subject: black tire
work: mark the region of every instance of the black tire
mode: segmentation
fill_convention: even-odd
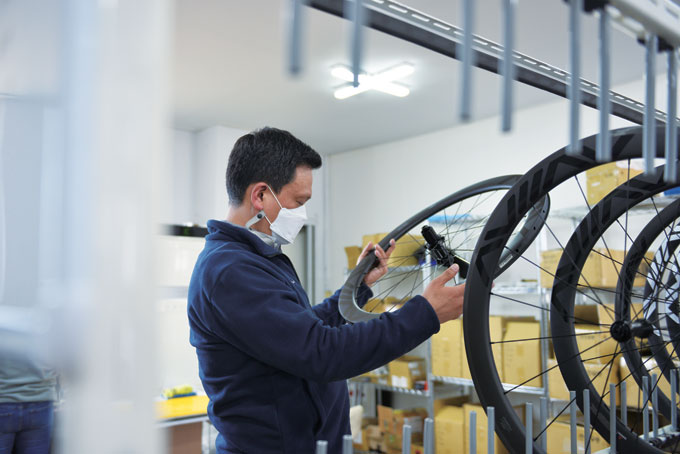
[[[515,412],[500,380],[493,356],[489,327],[489,307],[491,291],[495,270],[509,237],[528,210],[555,187],[578,174],[601,164],[595,161],[595,145],[597,136],[593,135],[581,141],[583,153],[577,156],[566,155],[566,147],[554,153],[529,170],[508,192],[489,218],[474,252],[465,292],[464,323],[465,342],[471,374],[482,405],[495,407],[496,417],[496,432],[507,448],[514,452],[524,452],[525,440],[524,425]],[[613,161],[640,158],[642,148],[642,129],[635,127],[611,131]],[[656,156],[664,156],[664,128],[656,128],[657,143]],[[544,452],[539,443],[534,442],[533,450],[537,453]],[[628,449],[627,443],[620,443],[619,448]],[[654,182],[643,183],[642,191]],[[641,452],[635,443],[632,448],[634,452]]]

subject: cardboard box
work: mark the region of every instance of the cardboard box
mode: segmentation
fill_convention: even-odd
[[[518,385],[540,387],[542,386],[540,344],[540,326],[538,322],[518,321],[511,321],[506,324],[504,337],[503,352],[504,376],[505,382]],[[535,339],[529,340],[522,341],[522,339]]]
[[[381,439],[382,437],[382,432],[379,425],[377,424],[370,424],[365,427],[366,434],[368,439]]]
[[[383,433],[383,439],[385,444],[388,449],[401,449],[403,437],[403,427],[406,423],[411,426],[412,440],[412,444],[422,443],[424,419],[428,417],[427,410],[421,408],[413,409],[393,409],[389,407],[377,405],[378,415],[378,420],[380,428]]]
[[[622,167],[615,162],[595,167],[586,172],[586,191],[588,203],[591,206],[597,203],[618,186],[624,183],[630,178],[632,178],[642,173],[642,169],[638,167],[628,169],[628,166]]]
[[[458,377],[462,376],[462,356],[463,349],[461,345],[463,340],[462,323],[462,319],[458,319],[447,322],[441,325],[440,331],[431,338],[432,372],[435,376]]]
[[[409,356],[404,356],[389,363],[390,382],[391,386],[413,389],[416,381],[427,379],[426,363],[424,358]]]
[[[609,371],[608,367],[604,369],[602,364],[594,363],[584,363],[584,366],[589,376],[593,381],[593,385],[601,396],[608,392],[610,383],[619,384],[619,364],[616,360]],[[565,401],[569,401],[569,391],[564,381],[559,368],[555,359],[548,359],[548,382],[550,397],[554,399]],[[616,398],[617,406],[620,401],[619,389],[617,386]],[[609,402],[607,394],[604,401]]]
[[[625,257],[624,251],[604,248],[595,248],[590,254],[582,269],[580,278],[578,284],[582,286],[589,286],[595,288],[616,288],[618,282],[619,272]],[[548,288],[552,288],[555,274],[559,262],[562,255],[562,249],[556,249],[541,252],[541,274],[540,281],[541,287]],[[644,286],[645,280],[648,270],[647,262],[643,260],[640,265],[634,283],[635,287]],[[648,258],[654,258],[647,253]]]
[[[388,296],[382,300],[383,302],[383,308],[382,312],[393,312],[398,310],[402,308],[406,301],[406,300],[399,298]]]
[[[502,342],[504,335],[506,324],[511,321],[516,321],[527,320],[527,317],[511,317],[489,316],[490,342]],[[497,370],[500,378],[502,382],[506,382],[504,372],[503,350],[504,344],[500,343],[492,344],[492,349]],[[472,379],[464,343],[464,338],[461,347],[461,370],[463,378]]]
[[[433,407],[434,407],[434,414],[435,416],[444,408],[449,406],[462,407],[462,405],[469,402],[471,396],[465,395],[459,396],[450,398],[442,399],[435,399]]]
[[[371,451],[375,451],[383,453],[387,452],[388,450],[387,446],[383,437],[381,435],[381,438],[376,440],[374,439],[369,439],[369,450]]]
[[[345,246],[345,250],[347,258],[347,269],[351,270],[356,267],[357,262],[362,250],[362,248],[358,246]]]
[[[361,431],[356,434],[353,434],[353,449],[361,451],[368,451],[370,448],[367,434],[366,429],[362,429]]]
[[[581,360],[586,362],[602,364],[607,363],[614,360],[614,354],[619,355],[620,348],[617,341],[612,338],[609,332],[608,327],[588,324],[575,324],[574,327],[578,347],[581,354]]]
[[[457,454],[465,452],[465,416],[464,408],[460,406],[445,406],[436,412],[434,428],[435,428],[435,452],[438,454]]]
[[[197,423],[184,424],[173,426],[167,429],[169,438],[168,443],[171,454],[194,454],[201,451],[202,443],[202,423],[196,422]]]
[[[571,454],[571,433],[569,424],[555,420],[547,429],[547,452],[551,454]],[[592,433],[590,440],[590,452],[594,453],[608,448],[609,444],[595,431],[588,431]],[[583,426],[577,426],[577,452],[580,454],[585,452],[585,438]]]
[[[395,248],[388,261],[388,266],[392,268],[397,267],[418,265],[419,261],[416,253],[424,245],[425,241],[421,235],[406,234],[396,241]],[[362,249],[370,242],[377,244],[389,234],[387,233],[376,233],[378,234],[364,235],[362,238]]]
[[[630,370],[623,357],[619,359],[620,369],[619,381],[625,381],[626,385],[626,402],[627,408],[632,408],[637,409],[642,407],[643,403],[643,395],[642,388],[631,374]],[[654,373],[657,375],[659,391],[667,396],[670,396],[670,382],[664,377],[662,377],[661,370],[653,357],[642,357],[642,360],[650,375]],[[650,394],[652,389],[652,381],[650,376]]]
[[[378,368],[361,375],[361,377],[366,377],[372,383],[388,385],[390,380],[389,373],[387,366],[380,366]]]
[[[470,453],[470,412],[476,411],[476,445],[478,453],[488,453],[488,422],[486,414],[482,406],[474,404],[466,404],[463,406],[465,419],[464,434],[464,450],[457,452]],[[494,444],[494,454],[507,454],[508,450],[504,446],[496,434]],[[439,450],[435,451],[439,454]]]

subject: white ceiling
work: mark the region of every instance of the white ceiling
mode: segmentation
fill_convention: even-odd
[[[333,98],[333,89],[340,84],[330,75],[330,66],[339,63],[349,64],[349,21],[305,7],[303,74],[293,79],[286,72],[286,23],[284,19],[289,0],[175,0],[174,57],[171,70],[173,119],[175,128],[193,131],[216,125],[249,130],[268,125],[288,129],[323,153],[332,153],[387,142],[452,126],[458,122],[459,62],[374,30],[366,29],[364,70],[371,73],[405,61],[415,65],[416,71],[404,81],[411,89],[411,96],[399,99],[379,92],[369,92],[341,101]],[[0,71],[0,94],[46,96],[57,92],[59,86],[61,38],[59,0],[15,0],[8,3],[0,1],[0,64],[12,71]],[[563,0],[518,0],[517,49],[533,57],[567,69],[567,6]],[[643,48],[632,39],[615,30],[611,53],[614,85],[642,78]],[[475,69],[473,119],[479,119],[499,114],[500,77]],[[488,39],[500,41],[500,0],[476,0],[477,32]],[[411,6],[455,25],[460,25],[461,0],[402,0]],[[582,43],[584,48],[584,77],[597,80],[596,52],[598,44],[595,19],[584,16]],[[517,83],[516,97],[519,108],[549,102],[557,97]],[[664,67],[663,58],[659,57],[659,69]]]
[[[303,75],[292,79],[286,71],[286,0],[177,0],[173,86],[175,126],[180,129],[199,130],[216,124],[248,130],[267,125],[288,129],[324,154],[387,142],[452,126],[458,122],[459,62],[374,30],[366,30],[364,68],[369,74],[404,61],[415,64],[416,72],[405,81],[412,93],[404,99],[370,91],[342,101],[333,98],[333,89],[340,84],[330,75],[329,68],[336,63],[349,64],[349,21],[305,7]],[[564,69],[568,67],[567,6],[562,0],[518,0],[517,50]],[[614,29],[612,53],[613,85],[642,78],[643,48],[631,38]],[[473,114],[475,119],[498,115],[500,77],[475,69]],[[501,27],[500,0],[477,0],[476,32],[500,43]],[[405,0],[408,5],[455,25],[460,25],[461,0]],[[597,77],[597,29],[594,17],[583,17],[584,77],[595,81]],[[517,107],[523,107],[556,100],[555,96],[518,84],[516,93]]]

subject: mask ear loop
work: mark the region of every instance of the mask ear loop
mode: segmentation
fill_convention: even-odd
[[[265,210],[261,210],[245,224],[245,227],[250,230],[251,226],[258,222],[264,217],[271,226],[271,222],[266,215],[264,211]],[[282,208],[278,200],[275,195],[274,196],[274,197],[277,202],[281,208]],[[271,188],[266,184],[267,188],[274,194]]]
[[[281,209],[283,209],[283,207],[279,201],[277,197],[271,188],[267,183],[266,185],[267,187],[270,191],[274,197]],[[271,225],[271,222],[270,223]]]
[[[271,222],[266,215],[264,211],[265,210],[261,210],[245,224],[245,227],[250,230],[252,225],[253,225],[258,222],[264,217],[271,226]]]

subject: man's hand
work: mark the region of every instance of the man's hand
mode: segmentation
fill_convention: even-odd
[[[379,263],[367,273],[364,279],[365,285],[372,286],[376,281],[387,273],[388,269],[387,261],[395,248],[395,240],[391,238],[389,247],[387,251],[385,251],[381,248],[379,244],[375,244],[375,249],[373,249],[373,243],[369,242],[363,250],[358,259],[357,264],[372,251],[375,250],[375,256],[379,259]]]
[[[422,295],[430,303],[438,317],[440,324],[458,318],[462,313],[465,287],[465,283],[451,287],[446,287],[445,284],[456,276],[459,269],[458,265],[454,264],[436,278],[432,280],[425,290]]]

